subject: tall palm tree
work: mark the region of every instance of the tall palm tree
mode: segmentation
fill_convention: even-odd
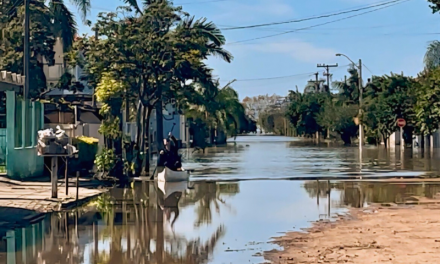
[[[426,68],[429,69],[435,68],[439,66],[440,66],[440,41],[435,40],[435,41],[430,42],[430,44],[429,44],[426,52],[424,58],[424,63]]]
[[[75,35],[77,31],[77,25],[73,13],[68,9],[63,0],[51,0],[45,3],[44,1],[38,0],[30,0],[30,7],[31,31],[33,30],[32,23],[35,19],[35,15],[34,11],[36,6],[44,6],[48,7],[46,11],[48,17],[50,17],[52,33],[57,37],[62,38],[65,50],[68,50],[71,46]],[[8,2],[3,6],[6,20],[2,23],[6,23],[10,21],[19,14],[18,9],[23,8],[24,0],[13,0]],[[79,10],[84,23],[85,19],[90,9],[90,0],[72,0]]]

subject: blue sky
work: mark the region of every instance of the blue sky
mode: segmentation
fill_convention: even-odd
[[[344,53],[357,62],[360,57],[366,67],[363,71],[364,81],[372,75],[388,74],[394,72],[414,76],[423,69],[423,57],[429,41],[440,39],[439,14],[433,15],[426,0],[410,0],[403,3],[378,11],[330,24],[279,36],[241,43],[231,43],[238,41],[255,38],[319,24],[353,15],[349,14],[316,20],[250,29],[223,31],[229,44],[225,46],[234,56],[234,61],[229,64],[215,58],[209,59],[208,63],[215,71],[222,83],[235,79],[239,80],[232,85],[238,92],[241,98],[263,94],[273,94],[286,95],[289,90],[295,90],[296,85],[301,92],[313,72],[319,71],[322,78],[323,68],[317,68],[316,64],[333,64],[338,63],[340,67],[330,69],[334,80],[343,79],[349,62],[345,58],[335,57],[335,53]],[[337,12],[384,2],[384,0],[226,0],[222,1],[202,0],[174,0],[175,5],[182,5],[184,10],[197,17],[206,17],[221,28],[284,21]],[[93,0],[90,18],[93,22],[99,12],[112,11],[118,6],[122,5],[122,1],[114,0]],[[79,25],[80,33],[91,32],[87,27]],[[266,80],[248,80],[286,76],[294,77],[278,78]]]

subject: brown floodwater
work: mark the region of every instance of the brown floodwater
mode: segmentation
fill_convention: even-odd
[[[431,174],[437,174],[439,163],[435,154],[405,151],[402,165],[399,153],[371,147],[364,149],[361,172],[357,147],[345,147],[329,144],[319,144],[280,137],[254,137],[238,137],[236,144],[210,149],[205,153],[184,153],[185,165],[194,171],[190,183],[173,183],[162,185],[152,182],[136,182],[130,186],[114,189],[89,204],[75,210],[47,215],[42,221],[25,227],[8,231],[0,237],[0,263],[11,264],[100,263],[156,263],[160,264],[177,263],[188,264],[219,263],[263,263],[261,253],[278,247],[270,243],[272,237],[279,236],[288,231],[301,230],[310,226],[313,221],[322,219],[331,221],[336,214],[342,214],[350,207],[361,207],[373,203],[403,203],[415,196],[435,198],[440,191],[440,185],[433,183],[421,183],[343,182],[335,180],[308,181],[290,180],[296,177],[322,177],[343,178],[362,173],[366,177],[401,176]]]

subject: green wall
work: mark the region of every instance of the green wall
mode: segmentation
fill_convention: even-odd
[[[7,117],[7,137],[6,168],[8,177],[19,180],[28,178],[42,176],[44,169],[44,159],[38,156],[36,148],[37,142],[37,131],[43,128],[44,120],[44,106],[39,102],[24,101],[16,97],[15,91],[6,91]]]

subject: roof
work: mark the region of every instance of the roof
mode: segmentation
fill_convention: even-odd
[[[85,88],[83,91],[79,92],[70,91],[65,89],[60,89],[57,88],[53,89],[44,95],[51,97],[54,96],[67,96],[69,95],[81,97],[88,96],[92,96],[93,94],[93,93],[92,89],[88,88]]]
[[[0,91],[8,91],[6,90],[13,91],[20,91],[22,86],[24,85],[25,80],[25,76],[23,76],[19,74],[14,73],[3,70],[4,71],[0,71]]]

